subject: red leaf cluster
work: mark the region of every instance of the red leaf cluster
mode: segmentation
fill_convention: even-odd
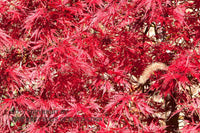
[[[151,132],[179,131],[188,132],[200,131],[199,91],[200,87],[200,39],[199,0],[120,0],[16,0],[2,0],[0,3],[0,132],[31,132],[35,133],[56,132]],[[147,66],[155,62],[162,62],[168,66],[167,71],[159,71],[159,69],[148,70],[151,75],[145,84],[136,83]],[[185,124],[178,123],[179,127],[171,126],[168,121],[177,116],[176,121],[182,120]]]

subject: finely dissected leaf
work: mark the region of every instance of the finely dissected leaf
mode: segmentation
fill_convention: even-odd
[[[0,41],[1,49],[4,45],[5,46],[8,48],[12,45],[11,44],[10,36],[5,33],[5,30],[4,32],[1,28],[0,31]]]
[[[184,19],[186,7],[182,5],[180,6],[179,6],[174,9],[174,13],[172,14],[174,14],[174,18],[181,23],[181,26],[184,22]]]
[[[199,95],[200,67],[200,55],[199,50],[200,39],[199,0],[122,0],[115,1],[110,0],[19,0],[2,0],[0,3],[0,132],[47,132],[51,133],[58,132],[151,132],[198,132],[200,126]]]

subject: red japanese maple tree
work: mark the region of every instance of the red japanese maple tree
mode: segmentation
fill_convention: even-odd
[[[200,0],[94,0],[0,0],[0,131],[5,133],[14,132],[40,133],[51,132],[153,132],[191,132],[200,131],[200,97],[199,95],[200,67]],[[160,71],[150,72],[151,76],[145,84],[138,84],[137,80],[148,65],[154,62],[161,62],[169,67],[166,71]]]

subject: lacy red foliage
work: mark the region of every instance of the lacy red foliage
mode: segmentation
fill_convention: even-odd
[[[32,133],[59,132],[153,132],[177,131],[190,132],[200,131],[199,89],[200,73],[200,4],[199,0],[120,0],[116,1],[112,0],[6,0],[0,0],[0,132],[28,132]],[[131,75],[139,78],[146,66],[154,62],[162,62],[169,66],[167,72],[159,71],[155,71],[146,84],[139,87],[132,82]],[[186,123],[177,127],[170,125],[168,121],[174,119],[177,114],[178,116],[175,121],[181,120]],[[153,99],[160,96],[161,102]],[[170,114],[165,118],[161,117],[167,114],[170,110]]]

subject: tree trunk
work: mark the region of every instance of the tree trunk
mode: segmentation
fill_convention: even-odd
[[[175,105],[177,105],[174,99],[169,94],[165,99],[165,111],[168,112],[170,111],[171,112],[169,116],[167,117],[166,122],[166,126],[167,126],[166,128],[167,132],[171,132],[173,133],[178,132],[179,128],[178,123],[179,113],[178,113],[175,115],[173,115],[176,110],[177,110],[177,106]]]

